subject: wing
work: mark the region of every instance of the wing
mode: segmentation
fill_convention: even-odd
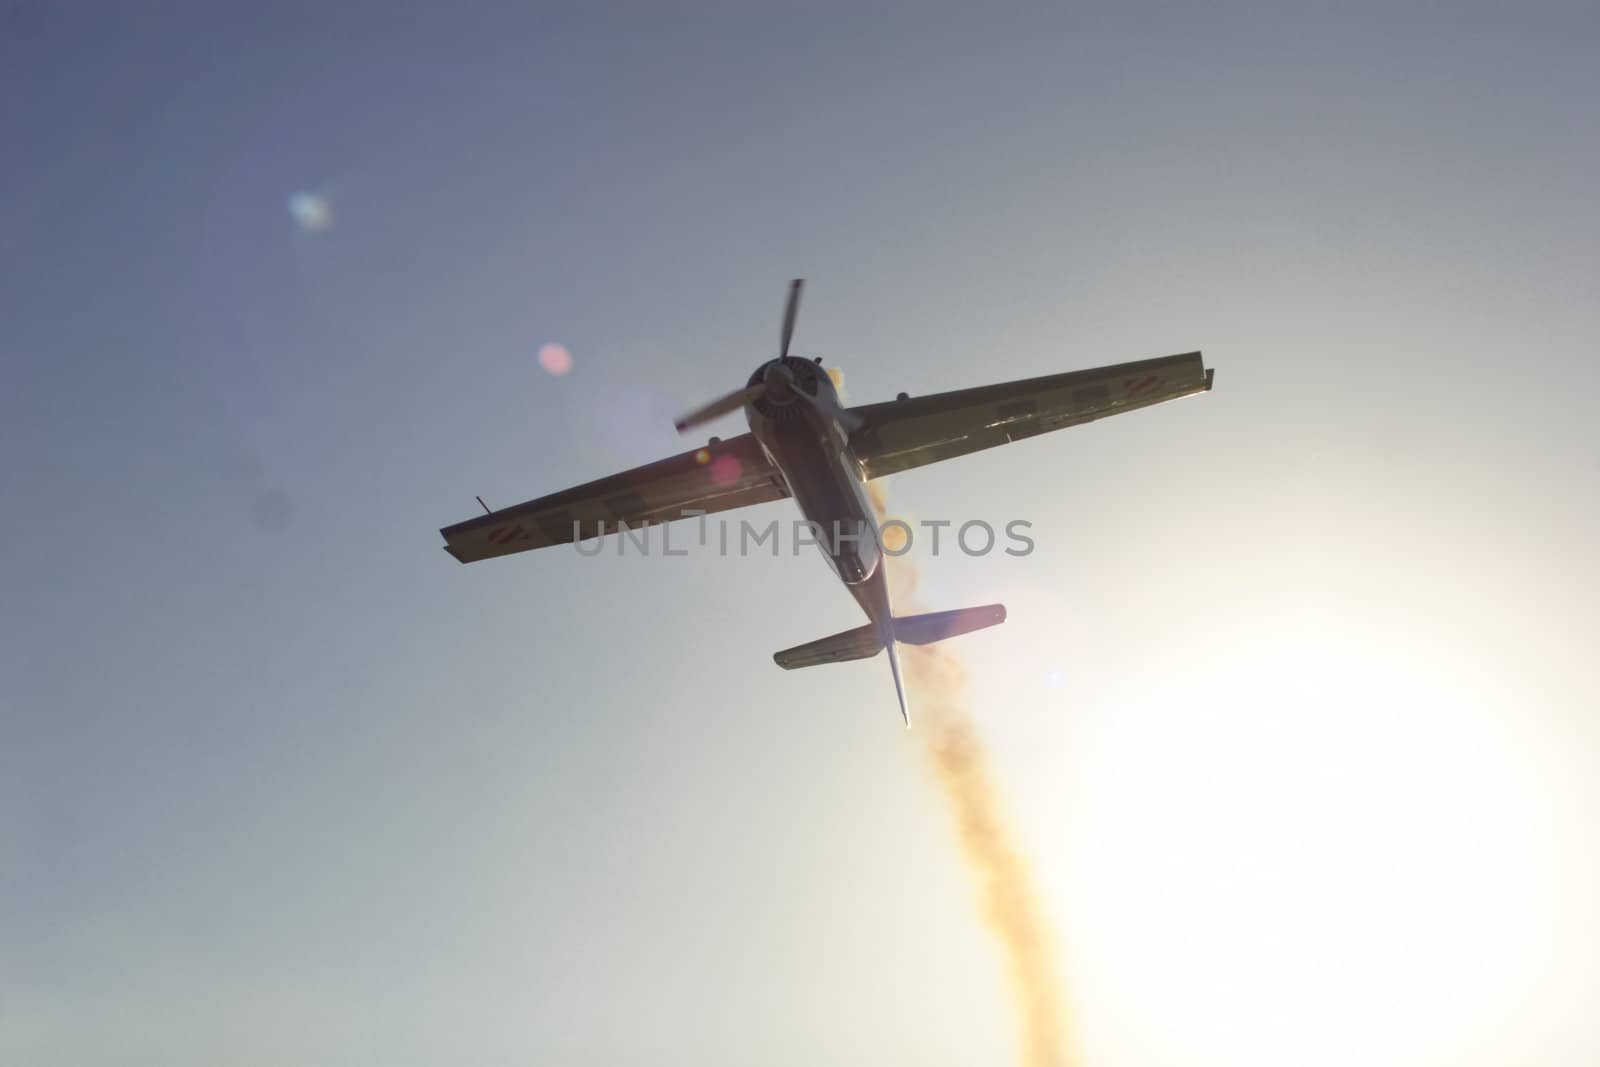
[[[1213,371],[1205,369],[1200,352],[1196,352],[852,408],[863,424],[851,437],[851,446],[867,478],[875,478],[1211,389]]]
[[[662,523],[696,512],[710,513],[781,499],[789,495],[779,472],[749,433],[443,528],[446,551],[464,563],[575,541],[615,531],[620,521],[636,529],[645,523]]]

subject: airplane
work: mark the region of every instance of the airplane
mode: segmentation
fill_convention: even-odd
[[[823,537],[817,539],[830,566],[867,615],[868,624],[775,653],[774,661],[785,670],[869,658],[886,649],[905,725],[911,722],[895,644],[923,645],[999,624],[1007,617],[1002,604],[899,617],[893,614],[883,562],[884,553],[864,484],[869,480],[1212,389],[1214,375],[1198,351],[1005,383],[846,408],[820,362],[790,354],[804,279],[790,282],[777,358],[761,364],[742,387],[675,420],[680,434],[743,408],[750,432],[569,489],[472,518],[441,529],[445,550],[462,564],[602,536],[608,531],[709,514],[790,497]],[[826,536],[827,531],[864,531],[867,536]]]

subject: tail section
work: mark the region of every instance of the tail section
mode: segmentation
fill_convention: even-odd
[[[871,658],[887,647],[902,714],[909,726],[908,706],[895,647],[896,643],[927,645],[952,637],[997,625],[1005,621],[1006,609],[1001,603],[976,607],[887,619],[888,626],[872,623],[778,652],[773,657],[779,666],[789,670],[829,663]]]
[[[908,644],[925,645],[1005,622],[1006,612],[1004,605],[994,604],[977,607],[897,618],[893,620],[893,634],[896,641]],[[775,653],[774,660],[779,666],[790,670],[830,663],[870,658],[882,651],[886,644],[875,624],[868,624]]]

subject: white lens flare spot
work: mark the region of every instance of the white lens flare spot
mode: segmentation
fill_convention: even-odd
[[[301,191],[293,194],[288,198],[287,207],[291,216],[299,228],[305,232],[323,232],[333,225],[333,210],[330,201],[325,197],[311,192]]]
[[[571,371],[573,364],[573,359],[569,350],[561,344],[552,342],[542,345],[538,352],[538,360],[541,367],[548,373],[554,376],[563,376]]]
[[[696,451],[694,455],[695,462],[700,465],[705,465],[709,463],[711,459],[710,453],[707,449],[703,448]]]

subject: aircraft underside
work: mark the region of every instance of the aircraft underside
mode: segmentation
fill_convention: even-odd
[[[680,432],[740,410],[745,412],[751,431],[624,472],[442,528],[446,551],[464,563],[606,535],[619,529],[703,515],[791,497],[815,529],[828,562],[867,614],[868,625],[786,649],[773,657],[785,669],[865,658],[887,648],[903,715],[910,722],[894,644],[925,644],[1004,622],[1006,609],[999,604],[895,619],[864,481],[1210,390],[1214,377],[1199,351],[980,387],[845,408],[820,363],[789,355],[802,282],[792,283],[784,317],[779,356],[757,367],[743,387],[676,421]]]

